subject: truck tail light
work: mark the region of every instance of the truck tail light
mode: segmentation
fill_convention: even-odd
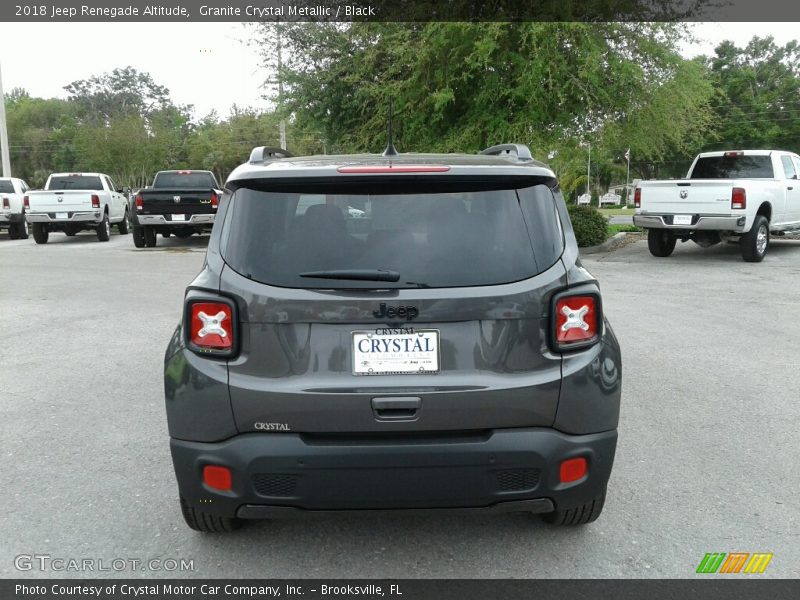
[[[734,187],[731,194],[731,209],[746,209],[746,192],[744,188]]]
[[[634,207],[636,208],[640,208],[641,202],[641,188],[636,187],[634,194]]]
[[[137,194],[135,198],[135,200],[136,210],[139,211],[143,210],[143,199],[141,195]]]
[[[556,296],[553,306],[552,340],[555,351],[560,352],[583,348],[595,344],[600,338],[602,320],[600,296],[595,293],[577,292],[573,294],[566,292]]]
[[[98,195],[93,195],[91,196],[91,200],[92,208],[100,208],[100,199]]]
[[[23,199],[24,208],[27,209],[31,208],[30,207],[29,196],[25,195]]]
[[[232,356],[236,347],[237,323],[235,319],[235,310],[232,302],[221,299],[198,299],[188,301],[186,312],[186,326],[188,347],[197,354],[224,357]]]
[[[9,199],[4,197],[2,200],[2,205],[4,209],[9,209],[10,207],[10,203]]]
[[[219,200],[217,193],[212,191],[211,198],[210,198],[212,209],[216,210],[218,208]]]

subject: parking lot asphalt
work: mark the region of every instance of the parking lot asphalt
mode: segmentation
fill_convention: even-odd
[[[114,235],[108,244],[87,233],[70,238],[55,233],[46,246],[0,236],[0,423],[4,491],[0,523],[0,576],[5,577],[352,577],[426,578],[439,577],[690,578],[706,552],[772,552],[774,556],[763,577],[797,577],[800,573],[800,371],[798,301],[800,297],[800,241],[776,241],[762,264],[743,263],[736,246],[722,245],[704,250],[691,243],[679,245],[670,259],[653,259],[642,240],[613,252],[584,258],[584,265],[600,280],[606,311],[623,349],[623,398],[618,450],[605,509],[598,522],[581,528],[556,528],[528,515],[478,516],[329,516],[254,523],[232,535],[204,535],[188,530],[181,518],[170,458],[161,379],[163,352],[180,315],[184,287],[202,267],[205,238],[161,240],[155,249],[135,250],[129,236]],[[17,570],[14,559],[22,554],[95,561],[169,559],[194,561],[191,571],[112,570],[96,572]]]

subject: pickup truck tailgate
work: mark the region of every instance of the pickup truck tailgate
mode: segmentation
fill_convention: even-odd
[[[735,180],[715,180],[695,180],[642,182],[640,206],[641,213],[676,214],[731,215],[731,197],[732,191],[736,184]]]
[[[56,191],[43,191],[29,192],[26,194],[29,198],[30,210],[33,212],[64,212],[87,211],[92,209],[92,203],[91,199],[93,194],[97,194],[100,192],[89,190],[60,190]]]
[[[188,216],[195,214],[206,214],[216,212],[211,199],[217,194],[213,189],[177,189],[140,190],[139,194],[142,199],[141,209],[137,209],[138,214],[184,214]]]

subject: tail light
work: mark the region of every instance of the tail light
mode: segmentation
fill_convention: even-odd
[[[634,194],[634,207],[636,208],[640,208],[641,202],[641,188],[636,187]]]
[[[209,487],[216,490],[225,491],[230,491],[232,488],[232,475],[230,469],[226,467],[213,465],[206,465],[203,470],[203,482]]]
[[[237,341],[237,324],[233,302],[220,298],[204,299],[192,299],[187,302],[185,317],[185,327],[187,339],[187,345],[190,350],[202,355],[229,357],[235,353]]]
[[[30,208],[29,196],[25,195],[23,199],[23,203],[25,208],[28,209]]]
[[[566,291],[555,296],[553,303],[552,341],[555,350],[561,352],[584,348],[598,342],[600,337],[602,321],[602,308],[599,294],[595,292],[576,292]]]
[[[560,483],[569,483],[581,480],[587,475],[588,469],[588,463],[586,458],[582,457],[578,457],[563,461],[560,466]]]
[[[92,208],[100,208],[100,199],[98,195],[93,195],[91,196],[91,200]]]
[[[2,201],[2,205],[4,209],[9,209],[10,207],[10,203],[9,199],[4,197]]]
[[[212,208],[216,210],[218,208],[219,200],[217,193],[212,191],[210,202],[211,200],[211,204]]]
[[[139,194],[140,195],[136,195],[135,200],[136,210],[139,211],[143,210],[143,197]]]
[[[744,188],[734,187],[731,194],[731,209],[746,209],[746,192]]]

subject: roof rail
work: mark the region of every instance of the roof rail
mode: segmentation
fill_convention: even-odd
[[[479,154],[484,155],[489,155],[506,157],[511,158],[516,156],[516,161],[521,162],[525,162],[533,160],[530,150],[525,144],[500,144],[492,146],[481,151]]]
[[[277,147],[262,146],[260,147],[255,147],[251,152],[249,160],[250,163],[262,163],[268,160],[283,158],[290,158],[294,157],[291,153],[284,149]]]

